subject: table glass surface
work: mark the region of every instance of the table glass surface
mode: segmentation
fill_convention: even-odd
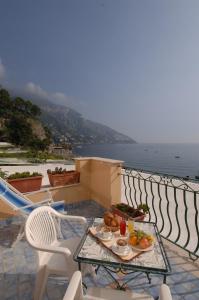
[[[135,222],[135,229],[139,229],[151,234],[155,237],[154,248],[150,251],[144,252],[139,256],[127,262],[122,261],[119,257],[115,256],[110,250],[105,247],[94,237],[87,231],[78,247],[76,252],[74,256],[74,260],[80,262],[95,263],[93,264],[107,265],[115,267],[120,267],[128,269],[134,269],[147,271],[157,273],[168,273],[170,270],[168,259],[159,234],[156,227],[154,223],[144,222]],[[92,226],[97,226],[103,222],[103,219],[99,218],[95,218]]]

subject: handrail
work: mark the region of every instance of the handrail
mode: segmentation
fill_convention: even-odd
[[[128,167],[124,167],[123,169],[125,170],[126,174],[127,175],[131,175],[132,172],[136,172],[137,173],[136,177],[142,179],[150,180],[151,182],[155,182],[163,185],[167,184],[169,186],[175,187],[175,186],[180,189],[185,190],[195,191],[195,192],[199,193],[199,182],[198,180],[190,179],[187,177],[181,177],[173,175],[159,173],[151,172],[139,169]],[[194,186],[198,187],[196,188],[198,189],[194,189]],[[143,174],[147,175],[146,177],[144,176],[143,175]]]
[[[191,258],[196,260],[199,256],[199,220],[198,216],[199,204],[199,183],[194,181],[187,181],[187,179],[176,176],[169,175],[140,170],[129,167],[124,167],[121,174],[123,180],[124,196],[127,203],[132,206],[137,206],[144,203],[148,205],[150,209],[147,219],[156,223],[161,236],[166,239],[185,250],[188,251]]]

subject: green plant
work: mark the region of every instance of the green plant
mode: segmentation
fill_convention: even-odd
[[[10,153],[2,152],[4,153],[0,153],[0,158],[23,158],[21,159],[26,158],[26,153]]]
[[[6,172],[1,169],[0,170],[0,177],[4,179],[5,177],[6,179],[7,172]]]
[[[28,162],[36,164],[44,163],[45,161],[42,160],[38,158],[30,158],[29,157]]]
[[[27,157],[29,162],[34,163],[44,163],[48,160],[46,159],[63,159],[63,157],[59,155],[55,155],[47,152],[48,151],[36,151],[32,150],[27,152],[26,157]]]
[[[51,175],[60,174],[65,174],[67,172],[66,169],[62,169],[60,166],[60,168],[56,167],[54,171],[49,169],[47,171],[48,174],[53,174]]]
[[[27,153],[28,161],[32,163],[45,163],[48,158],[48,153],[44,151],[45,152],[40,151],[36,151],[32,150],[33,151],[30,151]]]
[[[140,204],[138,207],[138,209],[143,211],[144,213],[148,213],[149,212],[149,208],[147,204]]]
[[[145,214],[149,212],[149,208],[148,205],[144,204],[139,204],[137,208],[130,206],[127,204],[124,203],[120,203],[116,205],[116,208],[122,212],[123,213],[125,213],[133,217],[137,217]]]
[[[8,176],[7,179],[11,179],[26,178],[33,177],[42,176],[42,174],[37,172],[30,173],[29,171],[25,172],[20,172],[22,173],[17,172]]]
[[[123,212],[128,212],[128,211],[133,209],[134,211],[134,208],[129,206],[130,205],[128,205],[124,203],[120,203],[116,205],[117,209],[118,209]]]
[[[50,131],[47,127],[43,128],[45,132],[45,138],[41,139],[38,134],[34,133],[34,124],[38,122],[41,123],[39,117],[41,114],[41,109],[30,101],[17,97],[13,99],[7,90],[0,87],[0,116],[3,120],[3,122],[0,130],[0,134],[1,138],[14,144],[18,146],[24,146],[24,147],[43,151],[48,148],[51,141],[51,135]]]

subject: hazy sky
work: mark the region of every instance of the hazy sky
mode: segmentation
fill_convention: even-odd
[[[67,105],[76,109],[86,118],[103,123],[123,133],[127,134],[139,142],[199,142],[199,4],[199,0],[67,0],[41,0],[37,1],[21,0],[0,0],[0,83],[5,86],[28,91],[32,93]]]

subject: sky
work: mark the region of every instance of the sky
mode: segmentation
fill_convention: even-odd
[[[73,0],[41,0],[37,1],[23,0],[0,0],[0,85],[18,91],[25,91],[33,96],[38,96],[75,109],[88,119],[105,124],[120,132],[128,135],[138,142],[170,143],[199,143],[198,117],[199,109],[199,0]]]

